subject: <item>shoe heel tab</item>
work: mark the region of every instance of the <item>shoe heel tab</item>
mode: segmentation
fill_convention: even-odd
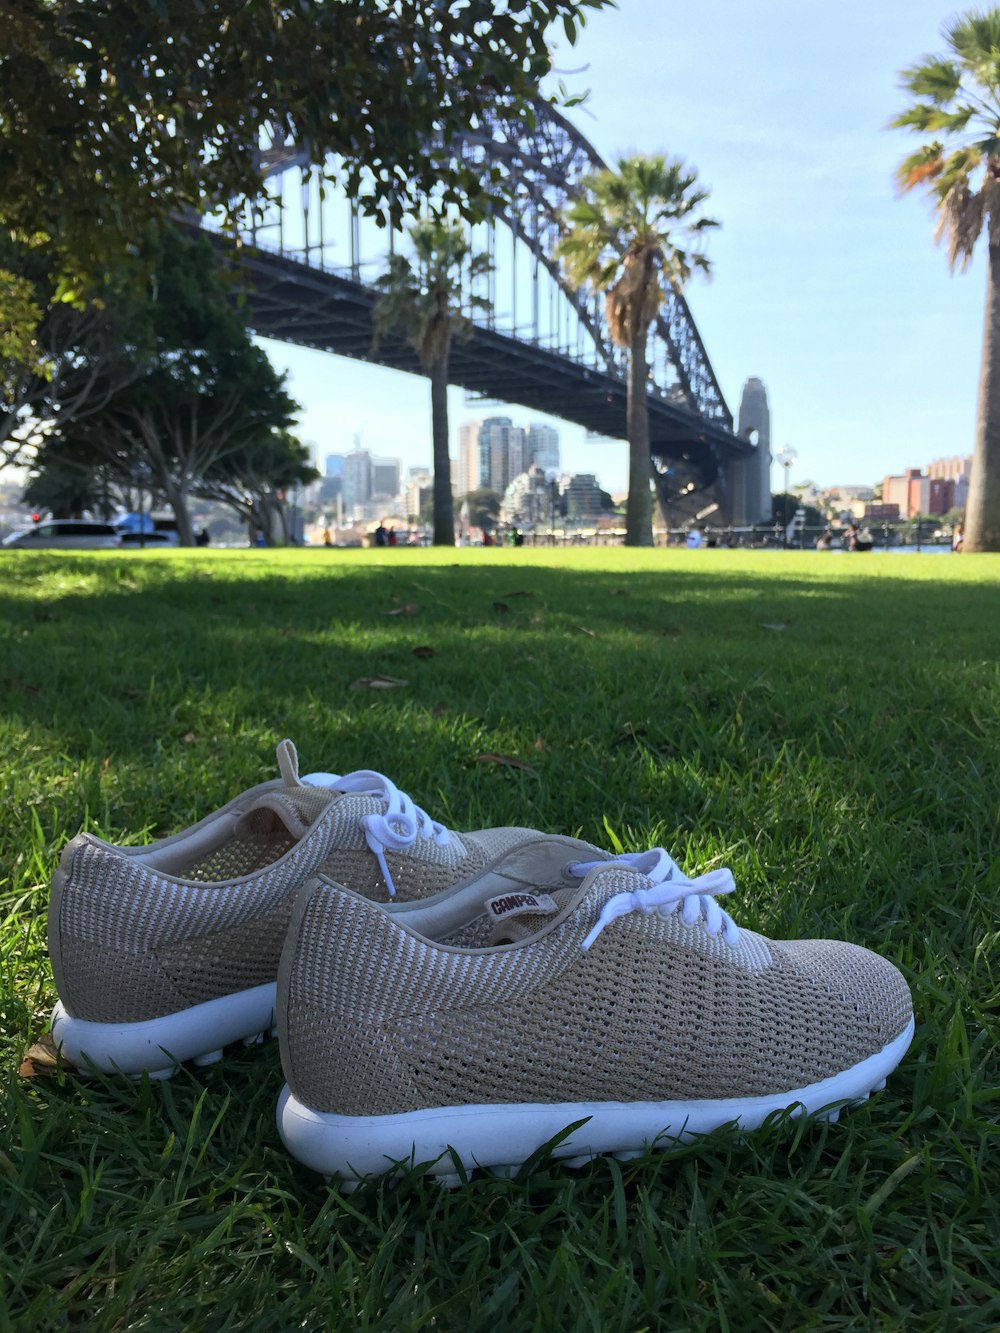
[[[285,738],[279,743],[276,749],[277,764],[285,786],[294,787],[302,785],[299,776],[299,766],[296,748],[290,739]]]

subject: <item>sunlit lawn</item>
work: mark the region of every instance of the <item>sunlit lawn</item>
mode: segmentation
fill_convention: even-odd
[[[1000,1327],[1000,557],[754,553],[401,549],[383,552],[165,552],[0,557],[0,795],[0,1080],[0,1277],[9,1319],[26,1328],[744,1329]],[[366,1186],[348,1200],[285,1155],[272,1116],[282,1077],[273,1043],[163,1085],[19,1078],[21,1053],[44,1029],[54,996],[43,936],[48,882],[62,843],[85,825],[114,840],[137,842],[173,831],[273,773],[273,746],[285,734],[296,740],[305,770],[382,769],[434,816],[457,829],[520,822],[630,849],[664,843],[691,869],[730,864],[740,888],[726,904],[741,922],[773,935],[836,935],[882,950],[904,969],[915,991],[918,1037],[887,1091],[835,1124],[774,1128],[739,1144],[725,1137],[628,1165],[603,1160],[576,1172],[543,1163],[527,1180],[477,1179],[453,1194],[415,1176],[397,1187]],[[382,674],[405,683],[381,690],[356,683]]]

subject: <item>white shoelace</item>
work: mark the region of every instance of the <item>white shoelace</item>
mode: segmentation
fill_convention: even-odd
[[[591,871],[621,865],[637,870],[654,881],[652,887],[619,893],[606,901],[596,924],[582,942],[582,950],[589,950],[605,927],[615,919],[631,912],[654,913],[666,917],[681,908],[683,921],[690,926],[703,919],[708,935],[716,936],[724,929],[726,942],[733,946],[739,941],[739,928],[731,917],[717,904],[713,895],[722,895],[733,891],[736,883],[729,868],[709,871],[692,879],[686,876],[664,849],[654,849],[643,853],[627,853],[608,860],[576,863],[569,868],[572,873],[582,878]]]
[[[396,891],[385,857],[386,850],[402,851],[411,847],[418,837],[433,840],[437,846],[449,846],[451,834],[443,824],[434,820],[406,794],[402,792],[385,776],[375,771],[359,770],[343,776],[322,772],[308,774],[302,778],[302,782],[351,794],[372,795],[387,802],[383,813],[363,815],[361,821],[368,846],[376,857],[390,896],[394,898]]]

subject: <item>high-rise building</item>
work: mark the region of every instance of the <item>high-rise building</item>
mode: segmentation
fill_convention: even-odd
[[[523,471],[525,433],[522,428],[514,426],[509,417],[493,417],[485,420],[480,428],[478,442],[480,461],[480,475],[486,479],[481,483],[502,496],[511,480]]]
[[[731,520],[737,527],[771,522],[770,447],[771,436],[769,408],[765,386],[759,378],[751,377],[744,384],[738,416],[737,433],[755,443],[755,453],[748,458],[735,460],[726,466],[725,473],[727,500]]]
[[[470,421],[462,424],[459,430],[459,456],[456,481],[456,492],[461,496],[488,484],[482,474],[479,444],[479,435],[482,423],[478,421]]]
[[[355,509],[368,503],[372,495],[371,466],[371,453],[367,450],[357,449],[346,455],[344,462],[343,485],[342,493],[345,509],[352,517]]]
[[[390,499],[395,498],[400,492],[401,461],[397,459],[381,459],[372,457],[372,491],[371,498]]]
[[[559,432],[551,426],[541,423],[533,423],[528,426],[522,469],[527,470],[535,464],[545,472],[558,472],[560,465],[560,447]]]

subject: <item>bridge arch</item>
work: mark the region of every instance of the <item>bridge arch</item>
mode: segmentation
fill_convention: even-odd
[[[538,102],[528,123],[499,98],[484,120],[448,145],[453,160],[476,171],[501,175],[507,189],[493,201],[485,226],[495,232],[497,223],[511,235],[513,257],[522,245],[533,263],[534,336],[522,337],[516,319],[517,287],[512,285],[512,330],[506,333],[498,325],[495,291],[469,342],[455,347],[451,379],[471,391],[576,421],[596,433],[622,439],[625,432],[626,375],[624,354],[609,338],[603,300],[571,288],[555,256],[563,209],[579,195],[583,179],[606,165],[577,128],[545,101]],[[334,232],[343,245],[343,224],[331,225],[335,195],[318,184],[318,173],[307,146],[275,143],[261,151],[264,178],[278,185],[278,197],[257,202],[238,230],[251,283],[248,296],[253,326],[261,334],[419,372],[415,356],[402,340],[384,342],[376,359],[371,356],[371,314],[376,292],[362,277],[360,212],[348,199],[348,265],[328,262]],[[752,453],[752,446],[733,433],[733,420],[683,294],[671,289],[650,332],[648,394],[653,475],[662,498],[672,502],[689,495],[695,508],[710,487],[718,491],[724,465]],[[539,278],[543,273],[577,323],[577,349],[560,335],[557,347],[543,346],[538,324]],[[301,206],[283,201],[284,177],[299,171]],[[397,239],[385,232],[389,251]]]

